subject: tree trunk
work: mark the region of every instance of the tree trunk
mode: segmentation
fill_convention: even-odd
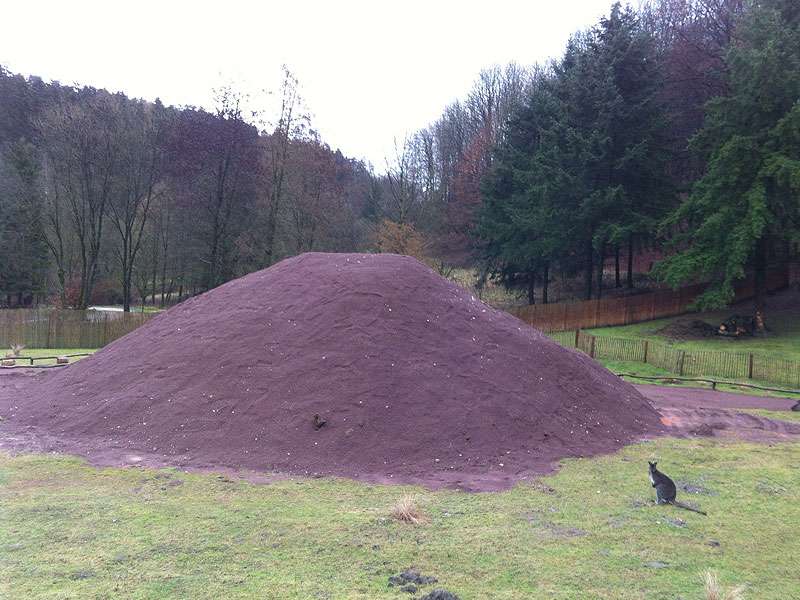
[[[598,280],[597,289],[598,287],[597,299],[601,299],[603,291],[603,280],[605,257],[605,243],[601,243],[598,251],[599,255],[598,274]]]
[[[633,236],[631,233],[628,238],[627,268],[627,285],[628,289],[633,289],[634,285],[633,284]]]
[[[59,268],[57,272],[57,276],[59,284],[59,292],[60,302],[61,308],[67,308],[66,281],[66,276],[65,272],[63,268]]]
[[[594,267],[593,262],[594,250],[591,239],[589,238],[586,249],[585,280],[585,299],[589,301],[592,297],[593,277],[593,271]]]
[[[548,303],[548,295],[549,273],[549,263],[546,263],[544,267],[543,279],[542,300],[543,305]]]
[[[615,288],[621,288],[620,267],[620,250],[619,245],[615,245]]]
[[[166,285],[166,258],[165,256],[162,262],[161,285],[161,295],[159,303],[159,308],[164,308],[166,299],[166,292],[167,294]]]
[[[529,275],[527,291],[528,301],[528,305],[535,305],[535,273],[530,273]]]
[[[755,329],[757,333],[764,333],[766,329],[764,319],[766,296],[766,249],[767,245],[765,240],[762,237],[756,244],[755,269],[754,277],[755,291],[755,313],[754,317],[755,325]]]

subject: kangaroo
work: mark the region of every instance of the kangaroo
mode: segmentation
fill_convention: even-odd
[[[707,513],[689,506],[680,502],[676,501],[677,489],[673,480],[656,468],[657,462],[649,462],[649,477],[652,485],[656,490],[657,500],[657,504],[668,504],[707,516]]]

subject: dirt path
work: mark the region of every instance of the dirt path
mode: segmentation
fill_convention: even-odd
[[[770,442],[794,440],[800,436],[800,424],[742,412],[738,409],[763,409],[775,411],[789,411],[796,401],[788,398],[763,397],[695,388],[666,387],[651,385],[637,385],[637,389],[646,396],[662,416],[660,420],[679,436],[725,437],[760,442]]]
[[[649,385],[634,385],[643,395],[656,404],[675,407],[690,408],[748,409],[789,410],[797,403],[797,399],[749,395],[698,388],[692,388]]]

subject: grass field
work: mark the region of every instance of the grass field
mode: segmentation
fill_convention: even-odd
[[[62,348],[56,349],[32,349],[26,348],[21,351],[21,357],[17,359],[17,365],[25,366],[29,365],[29,361],[24,360],[24,357],[54,357],[66,355],[92,353],[97,349]],[[56,359],[49,359],[47,360],[36,360],[34,364],[38,366],[56,364]],[[85,357],[72,357],[69,362],[74,362]]]
[[[432,492],[416,488],[367,485],[339,479],[287,480],[269,484],[253,484],[211,474],[189,474],[173,470],[92,468],[76,458],[31,455],[11,457],[0,452],[0,556],[0,596],[7,598],[356,598],[371,599],[412,597],[387,585],[388,578],[412,566],[440,580],[435,586],[424,586],[420,592],[443,586],[464,600],[533,598],[702,599],[702,572],[715,570],[724,584],[747,584],[747,598],[783,600],[797,596],[796,558],[800,552],[800,538],[790,532],[800,518],[797,472],[800,444],[756,445],[705,440],[663,439],[633,446],[607,457],[567,461],[560,472],[502,493]],[[708,518],[670,506],[653,506],[646,461],[652,458],[681,484],[691,484],[699,493],[682,497],[710,512]],[[408,492],[416,493],[429,522],[413,526],[389,518],[392,503]]]
[[[768,315],[767,324],[771,331],[765,336],[744,337],[738,339],[718,336],[693,340],[678,340],[659,334],[658,331],[676,320],[697,319],[716,325],[736,312],[735,308],[724,311],[708,312],[656,320],[630,325],[593,329],[586,332],[600,336],[604,335],[623,338],[642,339],[673,344],[676,348],[688,350],[711,350],[733,352],[748,352],[775,355],[787,360],[800,361],[800,310],[780,310]]]
[[[681,387],[702,388],[712,389],[711,384],[694,381],[679,381],[676,374],[647,363],[626,361],[605,360],[601,359],[597,361],[614,373],[618,374],[623,373],[648,377],[663,377],[669,379],[661,380],[654,380],[640,379],[633,377],[624,377],[625,380],[631,383],[648,385],[649,384]],[[800,392],[794,393],[785,386],[778,384],[756,380],[740,380],[742,384],[758,385],[763,387],[787,390],[787,392],[774,392],[735,385],[738,380],[730,380],[731,384],[717,384],[715,390],[753,395],[787,397],[800,399]],[[720,380],[719,376],[711,378],[715,380]]]

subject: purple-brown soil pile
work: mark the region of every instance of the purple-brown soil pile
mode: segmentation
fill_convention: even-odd
[[[637,390],[583,355],[561,347],[512,316],[489,307],[412,258],[393,255],[304,254],[229,283],[175,307],[88,358],[61,370],[36,375],[15,399],[0,399],[5,430],[39,432],[56,449],[80,453],[102,461],[134,454],[167,464],[264,470],[307,475],[338,475],[378,481],[407,481],[488,489],[508,486],[524,474],[548,471],[558,459],[613,451],[630,442],[663,430],[658,414]],[[316,415],[327,422],[320,429],[313,426]]]

